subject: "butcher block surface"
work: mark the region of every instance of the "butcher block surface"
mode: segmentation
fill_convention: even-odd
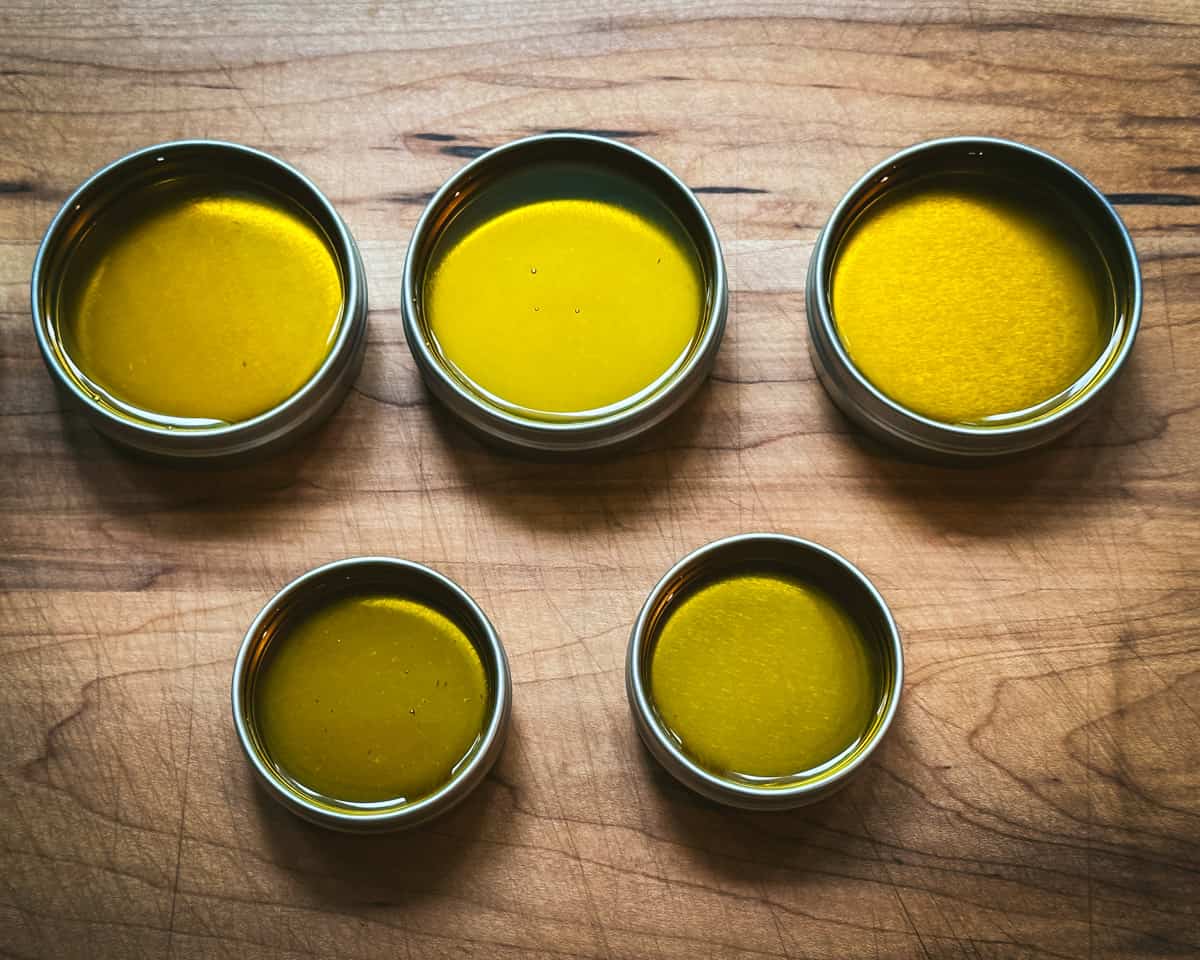
[[[196,3],[0,0],[0,956],[8,958],[716,958],[1184,958],[1200,953],[1200,10],[1194,2],[632,2]],[[30,323],[29,278],[38,242],[59,204],[93,170],[139,146],[185,137],[236,140],[275,154],[308,174],[336,204],[363,250],[371,302],[365,369],[344,404],[321,430],[285,453],[251,465],[188,470],[121,455],[54,393]],[[914,463],[867,439],[831,406],[807,359],[804,274],[818,232],[841,195],[871,166],[907,144],[962,133],[1026,141],[1075,165],[1108,195],[1130,229],[1144,270],[1144,324],[1121,380],[1085,425],[1048,449],[998,465],[965,468]],[[593,132],[635,144],[675,170],[706,206],[723,244],[732,289],[728,329],[712,378],[676,418],[626,451],[570,462],[529,461],[482,446],[429,398],[404,341],[399,310],[405,244],[430,193],[472,156],[508,140],[553,129]],[[251,618],[283,583],[324,561],[370,553],[425,562],[464,586],[490,616],[511,656],[514,727],[495,771],[458,809],[420,830],[370,839],[303,824],[257,787],[234,734],[229,702],[232,661]],[[861,566],[890,604],[903,636],[907,670],[900,714],[880,749],[847,790],[812,808],[774,815],[721,809],[678,786],[641,748],[625,702],[624,659],[630,627],[652,584],[684,553],[721,535],[774,530],[816,540]]]

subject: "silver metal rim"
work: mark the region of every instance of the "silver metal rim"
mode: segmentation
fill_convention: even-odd
[[[519,448],[544,452],[592,450],[619,444],[652,428],[674,412],[694,393],[710,371],[723,336],[728,308],[728,281],[720,243],[706,211],[686,184],[663,164],[630,145],[612,139],[585,134],[553,133],[517,139],[492,149],[463,166],[433,195],[417,222],[408,246],[403,273],[402,315],[406,339],[416,363],[429,387],[454,413],[487,436]],[[419,321],[418,295],[427,262],[417,251],[431,245],[433,227],[439,212],[467,182],[514,153],[549,143],[574,143],[593,150],[612,150],[636,159],[666,180],[693,212],[702,232],[692,237],[703,259],[712,263],[710,303],[694,353],[659,390],[642,401],[612,414],[573,422],[549,422],[519,416],[491,405],[461,384],[444,366],[429,346]]]
[[[1142,282],[1137,255],[1127,228],[1107,198],[1081,173],[1054,156],[1024,144],[1000,138],[963,136],[930,140],[905,148],[876,165],[860,178],[840,200],[820,234],[810,262],[807,302],[811,352],[822,382],[845,410],[890,439],[941,453],[985,456],[1021,451],[1050,441],[1079,422],[1081,409],[1102,394],[1124,366],[1140,326],[1142,299]],[[1014,151],[1036,159],[1071,180],[1103,214],[1113,236],[1118,239],[1132,283],[1132,296],[1124,330],[1114,333],[1102,356],[1120,339],[1107,369],[1099,378],[1057,410],[1038,419],[1006,426],[982,427],[949,424],[927,418],[904,407],[876,388],[860,371],[843,348],[834,323],[827,282],[836,250],[834,235],[862,193],[895,166],[921,153],[953,146],[992,148]],[[855,390],[865,393],[882,415],[873,415],[848,395],[838,380],[849,377]]]
[[[649,594],[633,626],[626,661],[627,695],[638,731],[651,753],[677,780],[710,799],[738,808],[763,810],[788,809],[814,802],[841,788],[869,758],[892,725],[903,687],[903,653],[899,632],[887,604],[872,583],[856,566],[834,551],[813,542],[788,535],[773,533],[745,533],[711,542],[684,556],[661,578]],[[885,695],[884,715],[871,737],[847,765],[792,787],[761,788],[723,778],[705,769],[685,754],[662,726],[650,698],[644,664],[652,640],[650,619],[666,595],[687,571],[712,563],[735,547],[760,544],[795,553],[808,553],[864,591],[885,629],[888,653],[893,659],[893,676]]]
[[[511,711],[511,676],[505,650],[489,619],[473,599],[452,580],[422,564],[397,558],[361,556],[334,561],[304,573],[283,587],[260,611],[245,634],[233,668],[231,698],[233,719],[239,742],[259,781],[288,809],[316,824],[348,832],[377,832],[414,827],[448,811],[467,796],[483,780],[500,755],[507,733]],[[471,758],[453,774],[449,781],[433,793],[409,803],[375,810],[342,811],[314,803],[280,777],[256,750],[248,719],[246,692],[250,659],[256,649],[263,629],[282,607],[320,582],[339,575],[351,580],[367,568],[393,568],[397,573],[427,579],[436,589],[453,598],[470,620],[471,634],[484,642],[478,649],[496,691],[483,735]]]
[[[176,457],[199,458],[230,455],[278,441],[285,435],[311,424],[314,407],[324,416],[332,407],[321,394],[332,386],[341,387],[337,400],[354,379],[343,375],[347,367],[356,375],[364,345],[367,307],[365,275],[359,251],[346,225],[328,198],[303,173],[275,156],[243,145],[224,141],[197,139],[165,142],[136,150],[114,161],[92,174],[70,195],[50,223],[35,256],[31,282],[31,309],[35,332],[44,361],[54,380],[104,433],[146,452]],[[340,330],[323,363],[303,386],[280,404],[252,418],[225,426],[173,429],[124,418],[90,396],[63,367],[48,333],[48,320],[42,310],[41,295],[47,263],[77,205],[100,187],[139,167],[147,158],[192,151],[211,151],[215,157],[232,152],[272,168],[285,180],[290,180],[305,197],[290,196],[306,208],[316,207],[335,231],[329,239],[345,283]]]

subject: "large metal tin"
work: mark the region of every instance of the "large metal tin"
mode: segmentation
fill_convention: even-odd
[[[164,143],[135,151],[94,173],[71,195],[50,224],[35,258],[31,286],[33,325],[49,372],[71,404],[86,415],[95,428],[117,442],[142,453],[174,459],[197,461],[267,453],[315,427],[335,409],[359,373],[366,341],[367,290],[361,257],[349,231],[329,200],[305,176],[279,159],[248,147],[219,141],[193,140]],[[135,192],[162,180],[191,173],[228,175],[232,181],[252,181],[295,202],[310,215],[326,235],[343,278],[343,311],[338,333],[326,359],[309,381],[281,404],[253,418],[233,424],[210,427],[167,427],[126,415],[91,394],[72,373],[56,329],[52,304],[72,247],[95,218]]]
[[[357,557],[326,564],[293,580],[269,601],[247,630],[236,659],[232,679],[232,711],[237,736],[254,772],[271,795],[288,809],[315,824],[347,832],[371,833],[414,827],[440,815],[461,801],[483,780],[500,755],[509,728],[512,696],[510,672],[503,645],[486,615],[462,588],[438,572],[415,562],[385,557]],[[454,772],[450,780],[432,794],[410,802],[368,804],[338,803],[310,794],[279,773],[257,731],[253,714],[253,681],[274,639],[286,631],[287,621],[329,598],[362,589],[377,590],[429,603],[456,623],[475,644],[486,673],[491,695],[484,734],[472,753]]]
[[[819,237],[808,267],[806,298],[811,360],[820,380],[838,407],[872,434],[909,453],[934,458],[980,458],[1017,453],[1046,444],[1078,425],[1107,393],[1130,353],[1140,322],[1142,291],[1139,265],[1132,241],[1120,218],[1103,194],[1076,170],[1052,156],[1020,143],[984,137],[959,137],[925,142],[901,151],[873,168],[839,202]],[[832,275],[840,242],[857,217],[884,192],[934,172],[994,172],[1041,185],[1059,194],[1080,218],[1099,250],[1111,276],[1116,318],[1112,338],[1089,383],[1066,403],[1044,416],[1004,426],[966,426],[937,422],[905,408],[874,387],[849,358],[836,331],[830,297]]]
[[[402,310],[405,333],[412,355],[431,392],[472,429],[493,442],[524,452],[565,453],[596,450],[621,444],[649,430],[677,411],[708,377],[723,335],[728,307],[728,291],[725,266],[718,238],[704,209],[689,188],[665,166],[635,148],[610,139],[581,134],[560,133],[540,135],[503,144],[472,161],[448,180],[428,203],[411,237],[404,268]],[[433,347],[421,304],[424,275],[440,231],[473,196],[504,172],[545,161],[582,161],[610,167],[647,184],[681,221],[699,252],[706,282],[706,302],[700,330],[690,356],[662,387],[634,405],[607,415],[567,422],[553,422],[519,416],[490,403],[467,387],[446,367]]]
[[[626,668],[627,696],[638,732],[652,755],[679,781],[703,796],[729,806],[757,810],[789,809],[821,800],[842,787],[861,768],[888,730],[897,709],[903,683],[903,654],[898,629],[883,598],[862,572],[838,554],[813,542],[782,534],[747,533],[712,542],[686,555],[653,587],[634,624],[628,648]],[[821,587],[843,605],[866,635],[878,644],[883,666],[882,697],[871,727],[861,746],[842,765],[786,786],[762,786],[725,777],[701,767],[684,752],[662,724],[649,694],[648,665],[659,626],[674,602],[696,586],[727,574],[774,568]]]

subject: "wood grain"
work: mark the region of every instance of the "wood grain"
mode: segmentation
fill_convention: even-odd
[[[1195,956],[1200,949],[1200,473],[1200,9],[1190,0],[1089,3],[647,2],[269,3],[207,4],[2,0],[0,27],[0,954],[6,957],[477,958],[1091,958]],[[256,467],[192,472],[136,463],[116,453],[55,397],[31,335],[27,284],[37,242],[64,195],[100,164],[146,143],[188,136],[246,141],[296,163],[333,197],[363,247],[373,304],[367,365],[354,393],[312,442]],[[995,468],[964,470],[909,464],[866,440],[831,408],[806,359],[803,274],[817,231],[838,197],[868,166],[906,144],[959,132],[1012,136],[1080,167],[1119,204],[1143,260],[1146,316],[1133,359],[1110,401],[1079,431],[1045,452]],[[482,449],[428,401],[403,340],[397,308],[404,246],[425,198],[469,156],[520,134],[563,128],[605,131],[652,152],[698,190],[726,247],[732,290],[731,325],[711,383],[672,425],[622,456],[565,467],[525,462]],[[231,662],[245,625],[279,584],[325,560],[370,552],[423,560],[462,583],[494,619],[513,660],[516,726],[497,770],[461,809],[419,833],[367,840],[322,833],[278,809],[256,789],[234,738],[227,702]],[[758,528],[796,533],[829,545],[862,566],[889,599],[904,635],[909,671],[899,722],[877,759],[843,795],[795,815],[753,815],[714,808],[675,786],[641,751],[623,699],[623,654],[631,621],[654,580],[683,552],[718,536]]]

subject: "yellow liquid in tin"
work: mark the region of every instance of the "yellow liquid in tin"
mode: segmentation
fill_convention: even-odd
[[[364,803],[421,798],[447,783],[456,767],[468,756],[484,730],[489,699],[487,677],[478,652],[464,632],[441,613],[413,600],[376,595],[342,597],[310,614],[273,640],[253,690],[254,721],[271,760],[291,779],[319,795],[335,800]]]
[[[650,696],[661,719],[686,753],[702,766],[721,775],[757,780],[793,779],[827,765],[857,745],[868,732],[881,700],[879,655],[847,613],[823,591],[785,575],[740,573],[700,587],[670,611],[656,638],[650,661]]]
[[[700,328],[705,300],[704,278],[694,246],[666,208],[636,194],[637,186],[586,167],[549,170],[541,190],[503,182],[491,189],[502,196],[473,202],[440,242],[425,282],[425,312],[436,348],[461,376],[494,402],[526,416],[554,418],[585,414],[619,405],[651,387],[685,358]]]
[[[1052,197],[1040,198],[974,176],[923,181],[881,196],[851,227],[838,252],[832,275],[832,310],[837,332],[851,360],[873,385],[898,404],[934,420],[956,425],[1019,421],[1050,410],[1069,397],[1101,355],[1112,336],[1113,320],[1104,291],[1106,275],[1091,242]]]
[[[135,417],[182,426],[198,426],[245,421],[282,403],[309,380],[329,353],[339,327],[343,297],[341,274],[323,232],[300,208],[251,188],[233,192],[217,181],[197,176],[162,183],[102,213],[70,257],[57,307],[58,328],[66,354],[96,394]]]

